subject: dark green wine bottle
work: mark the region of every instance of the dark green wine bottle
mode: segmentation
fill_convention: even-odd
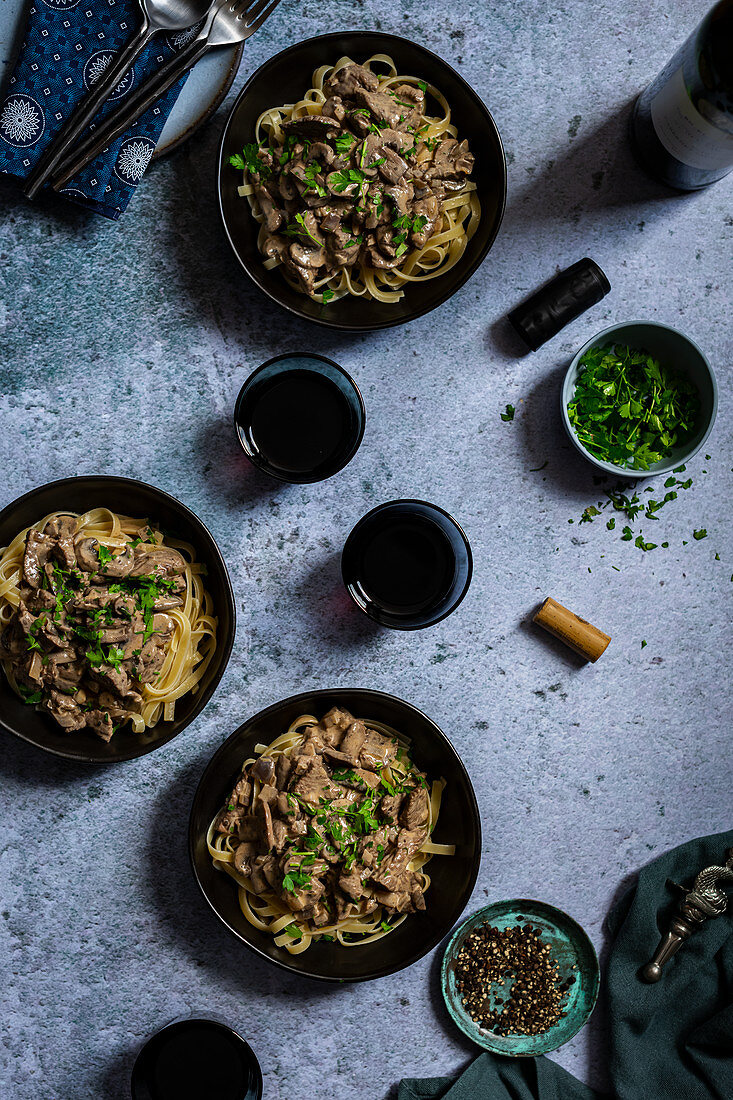
[[[639,97],[635,107],[632,122],[632,139],[638,159],[650,174],[679,190],[696,190],[720,179],[733,169],[733,0],[719,0],[658,76]]]

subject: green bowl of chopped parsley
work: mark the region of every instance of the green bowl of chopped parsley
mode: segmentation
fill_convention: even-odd
[[[607,328],[588,341],[572,360],[563,384],[561,402],[563,421],[571,441],[590,462],[608,473],[635,478],[666,473],[690,459],[705,443],[713,427],[717,411],[718,391],[713,369],[704,354],[690,338],[662,322],[632,321]]]

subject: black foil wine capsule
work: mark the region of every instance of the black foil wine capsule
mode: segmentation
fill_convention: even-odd
[[[534,351],[554,336],[569,323],[603,298],[611,289],[610,282],[600,267],[591,259],[585,257],[560,273],[508,314],[509,321],[528,346]]]

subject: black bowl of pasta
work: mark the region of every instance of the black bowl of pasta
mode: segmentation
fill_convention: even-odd
[[[190,817],[189,848],[194,875],[214,914],[251,950],[286,970],[324,981],[353,982],[382,977],[410,965],[435,947],[460,917],[475,885],[481,854],[481,824],[475,794],[462,760],[436,724],[413,705],[376,690],[346,688],[306,692],[272,705],[244,723],[216,752],[199,782]]]
[[[298,316],[341,331],[369,331],[406,323],[444,303],[473,274],[489,252],[500,227],[506,200],[506,160],[497,126],[478,94],[446,62],[417,43],[392,35],[363,31],[325,34],[294,45],[267,61],[246,83],[233,107],[221,138],[218,167],[220,210],[229,242],[246,273],[271,299]]]
[[[105,764],[139,757],[169,742],[198,716],[211,697],[228,663],[235,632],[235,606],[227,569],[212,535],[194,513],[167,492],[138,481],[116,476],[79,476],[52,482],[32,490],[0,511],[0,727],[52,754],[79,762]]]

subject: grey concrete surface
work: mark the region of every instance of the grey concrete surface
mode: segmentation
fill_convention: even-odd
[[[240,625],[229,670],[205,714],[170,746],[139,761],[102,771],[66,766],[4,736],[0,743],[2,841],[0,845],[0,1094],[4,1100],[89,1100],[124,1097],[134,1052],[143,1038],[172,1017],[199,1010],[224,1016],[250,1040],[264,1068],[266,1100],[384,1100],[401,1076],[453,1074],[475,1053],[450,1025],[436,990],[438,952],[399,975],[354,988],[327,988],[292,978],[252,957],[214,921],[192,882],[186,855],[186,823],[194,786],[210,755],[244,718],[279,698],[313,686],[367,685],[393,692],[425,708],[457,745],[474,780],[483,817],[484,859],[470,910],[489,899],[531,895],[562,906],[582,922],[602,951],[604,916],[635,870],[662,851],[691,837],[731,826],[729,651],[731,575],[731,178],[687,198],[664,191],[636,169],[625,138],[629,104],[700,17],[706,5],[688,0],[455,3],[289,2],[249,44],[235,89],[210,125],[152,171],[117,226],[48,200],[31,208],[4,183],[0,232],[0,507],[39,483],[75,473],[112,472],[151,481],[180,497],[209,523],[226,557],[236,592]],[[213,176],[215,148],[229,103],[253,67],[292,41],[334,28],[381,28],[423,41],[457,67],[492,107],[510,159],[508,211],[498,241],[483,267],[450,303],[412,325],[373,337],[333,335],[272,309],[239,272],[219,227]],[[600,522],[578,525],[583,508],[601,499],[590,468],[571,450],[558,420],[559,381],[572,352],[601,327],[632,316],[664,320],[685,330],[706,350],[719,374],[721,414],[707,448],[688,467],[694,485],[661,512],[653,534],[671,546],[644,554]],[[229,430],[233,399],[249,371],[272,354],[303,346],[321,350],[353,372],[365,395],[369,421],[362,449],[347,470],[325,484],[300,489],[269,484],[249,469]],[[455,513],[472,540],[476,569],[469,596],[453,618],[416,635],[373,630],[339,593],[338,554],[351,525],[372,505],[402,495],[425,497]],[[594,257],[611,277],[612,294],[535,355],[523,355],[501,318],[527,291],[584,254]],[[614,636],[599,664],[585,667],[526,622],[536,603],[550,593]],[[601,1087],[606,1077],[603,1010],[556,1057],[567,1069]],[[499,419],[507,402],[518,408],[513,423]]]

